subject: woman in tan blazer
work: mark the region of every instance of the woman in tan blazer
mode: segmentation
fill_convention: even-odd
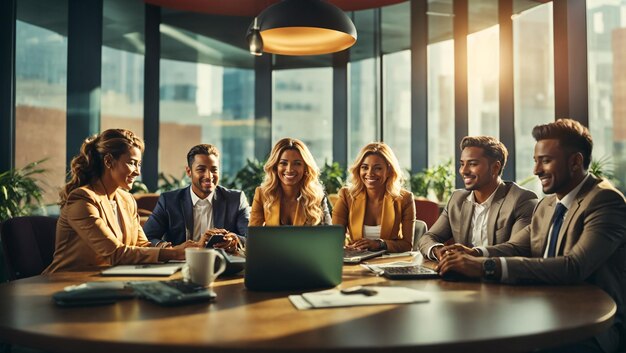
[[[78,156],[74,157],[71,163],[71,179],[60,193],[61,214],[57,224],[54,259],[44,274],[73,270],[84,270],[120,264],[151,263],[176,259],[184,259],[184,248],[191,246],[199,246],[199,243],[188,242],[175,247],[161,248],[151,246],[140,225],[135,199],[125,190],[130,189],[135,179],[140,173],[141,159],[144,146],[143,141],[128,130],[118,129],[110,129],[85,140]]]
[[[375,142],[364,146],[349,171],[349,186],[341,189],[339,193],[339,198],[334,206],[332,219],[334,224],[339,224],[346,227],[347,247],[357,249],[380,250],[384,249],[390,252],[402,252],[411,250],[414,221],[416,212],[412,194],[401,187],[403,179],[397,158],[389,146],[381,142]]]
[[[283,138],[276,143],[264,168],[266,174],[263,183],[255,191],[250,217],[249,226],[307,225],[331,224],[331,219],[323,187],[319,180],[319,170],[309,150],[303,142],[297,139],[289,138]]]

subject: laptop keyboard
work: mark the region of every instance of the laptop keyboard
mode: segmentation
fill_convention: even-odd
[[[139,281],[129,282],[129,284],[138,294],[147,299],[162,305],[177,305],[198,302],[207,301],[215,298],[215,293],[205,287],[193,283],[180,280],[173,280],[171,281]]]
[[[384,275],[389,278],[427,278],[438,277],[438,273],[432,269],[418,265],[413,266],[383,267]]]

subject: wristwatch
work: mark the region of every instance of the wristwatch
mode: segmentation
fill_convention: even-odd
[[[495,281],[497,280],[496,275],[496,268],[497,270],[496,260],[492,258],[488,258],[483,261],[482,265],[483,273],[483,279],[487,281]]]
[[[376,240],[379,242],[380,246],[380,250],[387,250],[387,246],[386,242],[382,239],[380,239],[380,238]]]

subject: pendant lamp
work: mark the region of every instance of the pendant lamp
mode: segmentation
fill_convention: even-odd
[[[247,34],[247,38],[250,45],[250,52],[259,56],[261,51],[275,54],[301,56],[306,55],[318,55],[336,52],[349,48],[356,42],[357,37],[356,28],[348,16],[340,9],[334,5],[322,0],[285,0],[267,8],[259,14],[249,28]],[[261,37],[257,39],[257,33]]]

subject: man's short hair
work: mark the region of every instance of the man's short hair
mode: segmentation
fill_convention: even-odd
[[[498,174],[501,176],[508,158],[508,151],[505,145],[494,137],[488,136],[466,136],[461,140],[460,147],[461,151],[468,147],[477,147],[482,148],[486,157],[493,161],[500,161],[501,167]]]
[[[200,144],[195,146],[190,149],[187,155],[187,160],[189,168],[191,168],[196,155],[200,154],[201,155],[215,155],[219,159],[220,153],[216,146],[209,144]]]
[[[581,153],[583,157],[583,165],[586,170],[590,166],[593,144],[592,137],[587,127],[583,126],[580,122],[571,119],[561,118],[554,122],[542,125],[538,125],[533,128],[532,134],[536,141],[551,139],[555,139],[559,141],[559,145],[570,155],[577,152]]]

